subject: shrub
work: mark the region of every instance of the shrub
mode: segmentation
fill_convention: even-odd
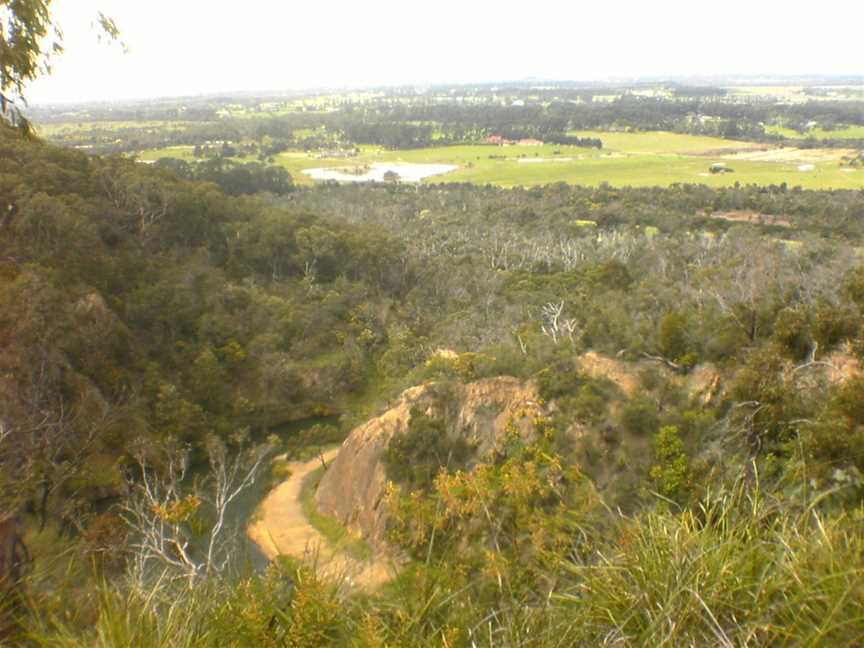
[[[811,328],[808,315],[805,311],[799,308],[784,308],[777,314],[774,324],[773,338],[788,356],[796,360],[803,360],[812,349]]]
[[[659,387],[662,381],[662,376],[659,370],[655,367],[646,367],[639,372],[639,378],[640,386],[647,391],[651,391]]]
[[[642,436],[647,436],[653,434],[659,426],[659,419],[656,404],[649,398],[642,396],[633,399],[626,404],[621,413],[621,421],[623,425],[629,432]]]
[[[824,303],[818,306],[815,311],[813,325],[813,336],[821,351],[827,351],[843,340],[854,337],[859,325],[859,318],[853,309]]]
[[[597,423],[601,421],[606,417],[607,409],[607,397],[594,383],[586,383],[580,387],[575,397],[564,401],[563,404],[563,409],[572,411],[577,419],[583,422],[592,423]]]
[[[658,492],[662,495],[677,502],[682,502],[686,497],[687,493],[689,468],[687,455],[684,451],[684,445],[675,426],[666,426],[661,428],[654,438],[654,448],[656,463],[650,470],[650,475]]]
[[[540,371],[535,378],[540,396],[547,401],[564,396],[571,396],[576,394],[580,386],[584,383],[584,379],[571,363],[556,363],[556,364]]]
[[[438,472],[443,468],[452,470],[464,467],[473,453],[473,448],[467,441],[459,437],[453,439],[448,435],[444,420],[430,417],[418,408],[413,407],[407,433],[392,437],[384,457],[384,464],[387,478],[411,491],[416,490],[429,491]]]
[[[675,312],[670,312],[663,317],[659,326],[658,342],[660,351],[664,357],[676,361],[688,353],[688,324],[686,319],[681,313]]]

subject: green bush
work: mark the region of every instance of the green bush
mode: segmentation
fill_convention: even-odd
[[[653,366],[644,368],[639,372],[639,381],[642,388],[648,391],[652,391],[660,386],[663,380],[663,376],[658,368]]]
[[[684,445],[679,435],[677,427],[672,426],[666,426],[661,428],[655,436],[653,441],[656,463],[650,470],[650,475],[658,492],[662,495],[677,502],[682,502],[687,498],[688,484],[688,458],[684,450]]]
[[[571,363],[557,363],[552,366],[546,368],[536,374],[535,378],[540,396],[547,401],[566,396],[574,396],[586,380]]]
[[[678,312],[670,312],[662,318],[659,326],[658,341],[661,354],[666,358],[676,361],[683,357],[689,350],[688,335],[688,323],[686,317]]]
[[[655,433],[659,426],[659,419],[656,402],[649,398],[644,396],[640,396],[633,399],[626,404],[622,410],[621,415],[621,422],[625,429],[631,433],[642,436],[648,436]]]
[[[773,328],[773,338],[788,356],[796,360],[803,360],[811,350],[813,346],[811,328],[808,314],[803,308],[784,308],[776,316]]]
[[[586,383],[581,386],[574,397],[562,400],[562,411],[572,411],[577,420],[587,423],[598,423],[606,418],[608,407],[608,396],[593,383]]]
[[[411,491],[415,490],[430,491],[436,476],[441,469],[456,470],[464,467],[473,454],[473,447],[463,438],[451,438],[443,420],[430,417],[418,408],[413,408],[407,432],[392,437],[384,456],[384,464],[387,478]]]
[[[821,303],[815,310],[813,322],[813,337],[819,345],[820,351],[827,352],[843,340],[854,337],[860,324],[860,318],[854,309],[844,306],[836,306],[826,303]]]

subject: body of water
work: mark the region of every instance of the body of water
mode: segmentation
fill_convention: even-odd
[[[384,176],[389,172],[397,173],[399,181],[406,182],[418,182],[428,177],[444,174],[457,169],[457,165],[445,164],[398,163],[374,163],[364,173],[360,174],[350,172],[344,167],[305,169],[303,173],[319,181],[333,180],[339,182],[385,182]]]

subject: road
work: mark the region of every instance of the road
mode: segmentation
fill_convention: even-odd
[[[303,483],[307,476],[321,466],[321,459],[317,457],[307,462],[295,462],[289,465],[291,476],[271,491],[257,508],[247,529],[247,535],[270,560],[279,555],[286,555],[305,560],[315,565],[319,574],[344,580],[363,588],[372,589],[392,578],[396,568],[375,555],[369,561],[361,561],[335,549],[310,523],[303,511],[300,496]],[[338,454],[339,448],[333,448],[322,455],[326,464]]]

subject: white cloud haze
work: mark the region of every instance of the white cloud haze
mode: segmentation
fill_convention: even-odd
[[[32,102],[102,100],[197,94],[224,91],[416,83],[490,81],[530,77],[582,80],[610,77],[673,76],[727,74],[861,74],[860,39],[864,2],[831,0],[808,5],[766,0],[683,1],[535,1],[439,0],[432,2],[373,0],[287,2],[272,0],[248,0],[242,3],[213,0],[55,0],[52,6],[65,34],[66,53],[56,61],[53,75],[33,83],[27,95]],[[130,52],[98,44],[93,23],[99,10],[115,19]]]

